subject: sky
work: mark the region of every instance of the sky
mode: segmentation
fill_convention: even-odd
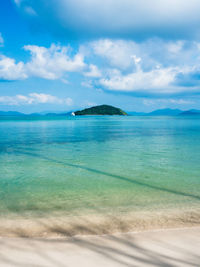
[[[101,104],[108,104],[116,106],[128,111],[148,112],[156,109],[169,108],[178,108],[184,110],[200,108],[200,0],[194,0],[77,0],[1,0],[0,7],[0,111],[14,110],[27,113],[46,111],[71,111]]]

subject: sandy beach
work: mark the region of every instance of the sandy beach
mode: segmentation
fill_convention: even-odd
[[[77,236],[73,238],[45,239],[17,238],[0,238],[0,266],[49,266],[70,266],[77,267],[81,266],[90,267],[103,266],[107,267],[130,266],[171,266],[175,267],[194,266],[196,267],[200,265],[200,226],[193,228],[189,228],[147,231],[143,232],[110,235],[94,236]]]

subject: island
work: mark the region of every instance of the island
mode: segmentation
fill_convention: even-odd
[[[98,105],[100,106],[96,106],[89,108],[87,108],[83,110],[74,112],[75,116],[90,115],[123,115],[123,116],[128,114],[119,108],[114,107],[109,105]]]

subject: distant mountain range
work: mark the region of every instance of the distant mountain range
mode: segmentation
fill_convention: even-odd
[[[148,113],[144,113],[142,111],[141,113],[137,112],[128,112],[127,111],[128,115],[139,116],[200,116],[200,110],[196,110],[192,109],[192,110],[183,111],[179,109],[172,109],[166,108],[168,109],[159,109]]]
[[[168,109],[159,109],[149,113],[141,112],[137,112],[131,111],[133,112],[128,112],[126,113],[130,116],[200,116],[200,110],[191,109],[191,110],[184,111],[177,109],[172,109],[166,108]],[[26,117],[30,116],[34,117],[41,116],[41,117],[48,116],[70,116],[72,115],[72,111],[68,112],[51,112],[43,113],[45,112],[38,113],[26,114],[19,112],[15,111],[11,111],[3,112],[5,111],[0,111],[0,116],[18,116],[16,117],[22,116]]]
[[[5,111],[0,111],[0,116],[15,116],[30,117],[30,116],[33,117],[42,116],[40,117],[45,116],[70,116],[72,112],[55,113],[53,112],[44,113],[44,112],[39,113],[35,113],[27,114],[19,112],[13,111],[3,112]]]
[[[5,111],[0,111],[0,116],[24,116],[25,114],[19,112],[13,111],[3,112]]]
[[[180,115],[187,116],[197,116],[195,115],[200,116],[200,110],[196,110],[192,109],[194,110],[183,111]]]

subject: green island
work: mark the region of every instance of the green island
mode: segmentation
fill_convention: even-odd
[[[90,108],[84,109],[83,110],[74,112],[74,113],[76,116],[87,115],[122,115],[124,116],[128,114],[119,108],[114,107],[109,105],[98,105],[100,106],[95,106]]]

